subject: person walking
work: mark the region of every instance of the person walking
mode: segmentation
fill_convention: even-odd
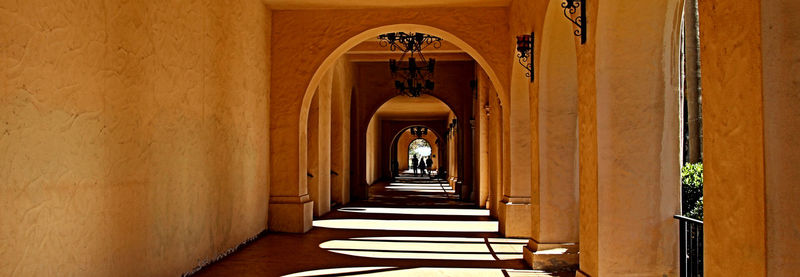
[[[428,169],[428,173],[431,174],[432,174],[433,162],[431,155],[430,157],[429,155],[426,161],[426,164]]]
[[[412,162],[412,167],[413,173],[416,177],[417,175],[417,174],[419,163],[419,158],[418,160],[417,155],[413,155]]]
[[[425,159],[423,156],[421,160],[420,158],[419,166],[422,177],[426,175],[426,170],[427,166],[426,165]]]

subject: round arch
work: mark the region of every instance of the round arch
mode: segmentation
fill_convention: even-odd
[[[305,129],[309,110],[315,91],[323,76],[344,53],[358,44],[370,38],[376,37],[381,34],[385,33],[402,31],[409,32],[422,32],[438,36],[445,40],[449,41],[463,50],[468,54],[483,68],[492,84],[498,92],[501,103],[508,103],[506,97],[505,90],[495,70],[490,66],[488,61],[473,47],[466,42],[450,32],[431,26],[415,24],[392,24],[366,30],[348,39],[332,51],[321,63],[317,68],[310,81],[306,89],[301,103],[300,116],[300,130]]]
[[[443,141],[442,136],[439,132],[430,127],[423,124],[414,124],[406,127],[397,132],[393,138],[389,147],[390,156],[389,157],[390,168],[393,168],[392,164],[396,161],[398,162],[398,170],[400,171],[409,168],[408,163],[408,148],[412,142],[418,139],[423,139],[428,142],[431,148],[431,154],[434,155],[436,163],[436,168],[440,168],[443,162],[442,158],[446,157],[446,153],[441,152],[447,148],[442,148],[443,143],[436,144],[437,141]],[[413,127],[428,127],[429,133],[425,136],[420,137],[407,135],[408,130]],[[392,172],[393,174],[398,172]]]

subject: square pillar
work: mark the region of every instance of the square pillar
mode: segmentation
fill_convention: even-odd
[[[312,228],[313,216],[313,202],[307,194],[302,196],[274,196],[270,197],[268,224],[270,231],[293,233],[303,233],[307,232]]]

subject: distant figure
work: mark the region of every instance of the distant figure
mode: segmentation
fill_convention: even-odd
[[[419,160],[416,155],[413,155],[412,163],[412,167],[414,175],[415,175],[416,177],[419,164]]]
[[[425,176],[426,174],[426,167],[427,169],[426,163],[424,157],[420,160],[419,165],[420,171],[422,176]]]
[[[431,172],[432,174],[433,161],[431,156],[428,156],[427,161],[426,159],[426,163],[428,170],[429,175]]]

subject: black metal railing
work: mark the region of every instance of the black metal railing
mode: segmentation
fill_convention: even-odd
[[[675,215],[674,218],[679,220],[680,248],[680,276],[687,277],[694,277],[703,276],[703,221],[698,220],[678,215]]]

